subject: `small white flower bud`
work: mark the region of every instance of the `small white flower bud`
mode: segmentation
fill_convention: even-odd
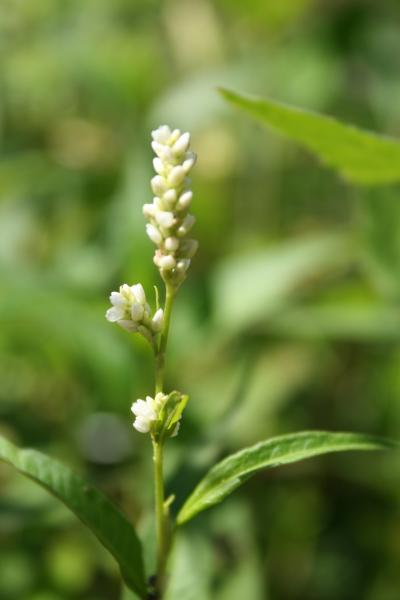
[[[161,175],[157,175],[151,179],[151,188],[156,195],[157,196],[162,196],[165,191],[167,188],[167,182],[164,177],[161,177]]]
[[[146,232],[151,241],[157,245],[161,244],[162,240],[162,236],[160,232],[155,226],[151,224],[147,224],[146,227]]]
[[[133,425],[136,430],[141,433],[148,433],[150,430],[150,422],[149,420],[139,416],[140,417],[136,417],[136,418]]]
[[[118,306],[123,305],[125,301],[121,294],[118,292],[112,291],[109,298],[112,305],[114,306]]]
[[[120,306],[114,306],[106,311],[106,319],[110,322],[117,322],[123,318],[125,313],[124,307]]]
[[[125,300],[129,298],[131,294],[131,290],[129,285],[127,284],[122,284],[120,287],[119,292],[124,298]]]
[[[182,134],[179,138],[174,144],[172,148],[172,151],[175,156],[178,156],[184,154],[187,150],[189,146],[190,142],[190,133],[186,132],[186,133]]]
[[[170,172],[167,179],[168,185],[175,187],[179,186],[183,181],[185,177],[186,173],[185,169],[181,166],[180,165],[173,167]]]
[[[195,156],[191,156],[191,157],[186,159],[183,163],[182,166],[187,174],[194,165],[196,161]]]
[[[155,397],[153,401],[153,406],[156,411],[160,411],[163,407],[168,397],[168,396],[162,393],[163,392],[158,392]]]
[[[163,228],[167,229],[173,226],[173,225],[175,221],[174,216],[172,212],[164,211],[156,211],[155,216],[155,218],[158,224]]]
[[[177,238],[173,237],[168,237],[165,241],[165,247],[169,252],[173,252],[177,250],[179,246],[179,241]]]
[[[152,320],[152,330],[156,333],[160,332],[162,330],[164,322],[164,316],[163,311],[161,308],[156,311]]]
[[[183,236],[187,235],[187,234],[193,226],[196,220],[194,216],[190,214],[188,214],[183,221],[181,226],[179,227],[177,232],[179,236]]]
[[[142,284],[139,283],[132,286],[131,285],[131,290],[137,301],[139,303],[143,305],[146,303],[146,298],[144,289],[142,285]]]
[[[155,175],[151,180],[151,186],[154,193],[158,196],[162,196],[162,194],[166,191],[167,187],[167,182],[164,177],[163,177],[159,175]]]
[[[171,129],[166,125],[162,125],[157,128],[157,129],[152,131],[151,134],[154,141],[159,143],[162,144],[168,142],[169,139],[171,135]]]
[[[176,263],[175,259],[170,255],[165,255],[167,256],[162,256],[158,261],[159,266],[161,269],[170,270],[174,268],[176,264]]]
[[[173,130],[169,139],[168,140],[168,144],[172,145],[176,143],[176,141],[180,138],[181,134],[181,131],[178,129],[174,129],[176,130]]]
[[[144,204],[142,209],[143,213],[143,215],[147,218],[154,216],[154,212],[155,208],[153,204]]]
[[[163,175],[165,170],[165,166],[162,160],[158,157],[157,157],[153,159],[153,163],[154,169],[159,175]]]
[[[185,191],[184,193],[180,195],[178,202],[178,208],[182,209],[183,210],[189,207],[190,204],[192,200],[193,195],[192,191]]]
[[[131,311],[131,316],[132,320],[136,322],[140,322],[142,320],[144,313],[144,306],[138,303],[134,303],[132,306]]]
[[[173,208],[176,202],[177,198],[177,194],[175,189],[169,189],[164,193],[163,197],[163,201],[167,204],[168,208]]]
[[[156,196],[156,197],[153,198],[153,204],[154,208],[153,217],[154,217],[157,210],[164,210],[165,208],[165,203],[163,199]]]

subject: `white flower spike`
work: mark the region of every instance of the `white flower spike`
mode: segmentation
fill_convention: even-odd
[[[173,285],[177,288],[184,280],[192,258],[197,249],[197,241],[184,239],[195,222],[195,218],[188,213],[192,198],[192,193],[189,188],[190,182],[187,176],[195,164],[196,155],[189,150],[190,136],[188,132],[182,133],[177,129],[172,131],[166,124],[152,132],[152,147],[156,155],[153,164],[156,174],[151,181],[151,187],[155,196],[152,204],[144,204],[143,209],[143,214],[149,222],[146,227],[147,234],[150,239],[157,247],[154,258],[154,262],[159,269],[161,275],[165,282]]]

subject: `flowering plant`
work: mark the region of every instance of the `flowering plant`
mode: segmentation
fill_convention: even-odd
[[[171,567],[169,560],[176,530],[204,510],[220,502],[254,473],[263,468],[270,468],[331,452],[350,450],[370,450],[391,447],[394,443],[363,434],[314,431],[300,432],[268,439],[243,449],[219,462],[208,471],[173,517],[170,510],[174,497],[165,498],[163,468],[165,444],[178,434],[189,396],[179,391],[169,391],[165,389],[166,354],[172,309],[176,295],[187,276],[191,261],[197,250],[197,241],[187,237],[195,222],[194,216],[189,212],[193,197],[188,176],[195,164],[196,156],[190,149],[190,135],[164,125],[152,132],[152,147],[156,155],[153,162],[156,173],[150,182],[154,195],[153,202],[144,205],[143,213],[148,222],[146,227],[147,235],[155,246],[154,263],[159,272],[165,288],[163,306],[158,305],[161,294],[156,293],[156,305],[153,310],[147,301],[145,290],[141,284],[124,284],[110,295],[111,306],[106,313],[107,320],[118,325],[128,332],[143,336],[151,346],[154,354],[155,376],[154,393],[134,402],[131,407],[134,418],[133,426],[137,432],[149,435],[153,447],[155,512],[157,539],[157,573],[145,573],[142,544],[133,526],[107,499],[104,495],[60,463],[39,452],[32,450],[21,450],[4,438],[0,438],[0,458],[43,486],[66,504],[92,531],[117,561],[127,587],[142,599],[162,599],[168,586]]]

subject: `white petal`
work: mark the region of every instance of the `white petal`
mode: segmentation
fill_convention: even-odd
[[[169,147],[154,141],[151,144],[154,151],[159,158],[165,163],[170,164],[173,162],[174,158],[173,154],[170,148]]]
[[[168,184],[174,187],[176,187],[180,185],[183,181],[186,175],[186,171],[185,170],[182,166],[179,165],[172,168],[168,176]]]
[[[151,135],[152,135],[153,140],[159,143],[166,143],[169,139],[171,135],[171,129],[166,125],[162,125],[157,128],[157,129],[152,131]]]
[[[152,322],[152,328],[155,333],[159,332],[162,330],[164,321],[164,314],[162,309],[161,308],[156,311],[156,312],[153,317]]]
[[[151,241],[157,245],[158,245],[162,242],[162,238],[161,234],[157,228],[153,225],[151,224],[147,224],[146,226],[146,230],[147,234]]]
[[[187,208],[190,204],[192,200],[193,194],[191,191],[185,191],[179,198],[178,203],[178,207],[183,210]]]
[[[110,301],[113,305],[114,306],[120,306],[125,304],[125,300],[119,292],[114,292],[116,291],[110,293]]]
[[[124,308],[120,306],[114,306],[106,311],[106,319],[110,322],[117,322],[124,318],[125,312]]]
[[[186,132],[187,133],[183,133],[175,143],[172,148],[172,152],[177,156],[181,155],[181,154],[185,153],[189,146],[190,142],[190,133]]]
[[[167,182],[164,177],[163,177],[159,175],[155,175],[151,180],[151,187],[153,191],[157,196],[161,196],[167,189],[168,187]]]
[[[131,407],[131,409],[132,413],[136,416],[138,416],[142,414],[143,406],[146,406],[146,402],[144,400],[140,399],[139,399],[133,403]]]
[[[157,416],[153,408],[153,399],[150,397],[151,405],[147,400],[145,401],[141,399],[138,400],[132,404],[131,409],[132,413],[136,416],[150,420],[156,420]]]
[[[181,135],[181,131],[178,129],[174,129],[176,130],[173,130],[170,137],[168,141],[169,144],[173,144],[178,140]]]
[[[131,287],[132,292],[136,299],[139,303],[144,305],[146,302],[146,298],[144,289],[142,285],[142,284],[139,283],[132,286]]]
[[[148,420],[141,417],[137,417],[134,422],[133,426],[138,432],[143,433],[148,433],[150,430],[150,423]]]
[[[173,252],[177,250],[179,246],[179,240],[175,237],[168,237],[165,241],[165,247],[168,251]]]
[[[151,217],[155,214],[154,213],[155,208],[153,204],[144,204],[142,209],[143,213],[143,215],[147,218]]]
[[[172,212],[164,211],[156,211],[155,216],[155,218],[158,224],[162,227],[167,229],[173,226],[174,222],[174,216]]]
[[[159,175],[163,175],[165,170],[165,166],[162,160],[158,157],[157,157],[153,159],[153,165],[154,169]]]
[[[132,320],[136,322],[140,322],[143,318],[144,313],[144,309],[143,305],[136,302],[134,302],[131,308],[131,316]]]
[[[162,256],[158,261],[159,266],[161,269],[170,270],[174,268],[176,264],[175,260],[172,256],[168,255],[166,256]]]
[[[163,199],[168,206],[172,208],[175,204],[177,199],[177,194],[175,189],[169,189],[164,193],[163,198]]]
[[[185,171],[187,173],[188,173],[195,163],[195,158],[189,158],[183,162],[182,167]]]
[[[124,284],[120,286],[119,292],[125,299],[129,300],[131,296],[131,292],[130,287],[128,284]]]

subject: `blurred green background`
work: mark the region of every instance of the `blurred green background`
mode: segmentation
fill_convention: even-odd
[[[145,236],[141,205],[150,200],[151,155],[149,131],[163,122],[192,132],[192,146],[199,156],[193,179],[200,251],[176,303],[170,347],[168,386],[189,393],[190,402],[179,438],[169,445],[167,460],[168,489],[177,491],[177,506],[207,467],[222,455],[271,435],[311,428],[362,431],[400,437],[400,190],[394,185],[361,190],[349,185],[297,146],[267,131],[227,105],[215,90],[221,85],[274,98],[333,115],[360,126],[400,137],[400,7],[397,1],[349,0],[165,0],[0,0],[0,402],[1,432],[21,445],[39,447],[89,475],[134,520],[144,539],[151,539],[152,479],[149,439],[132,431],[131,401],[152,391],[152,358],[145,344],[104,321],[109,292],[121,283],[144,283],[149,295],[159,277],[151,261],[153,247]],[[192,522],[178,541],[172,599],[215,600],[397,600],[400,596],[400,459],[394,455],[350,455],[326,457],[258,475],[226,502]],[[121,593],[118,569],[90,534],[57,502],[5,466],[0,469],[0,600],[118,600]]]

